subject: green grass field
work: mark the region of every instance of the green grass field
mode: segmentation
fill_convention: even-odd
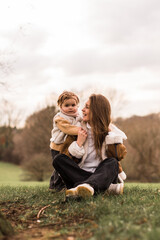
[[[22,172],[21,168],[16,165],[8,163],[2,162],[0,162],[0,182],[4,182],[6,181],[10,182],[15,181],[20,181],[20,177],[22,173]]]
[[[27,181],[22,181],[22,177],[23,171],[19,166],[13,164],[2,162],[0,162],[0,186],[33,186],[42,186],[50,183],[46,182],[41,182],[31,181],[25,182]]]
[[[87,200],[75,201],[76,200],[65,201],[65,194],[63,191],[58,193],[49,191],[47,181],[41,185],[38,182],[37,185],[20,185],[11,185],[5,184],[0,186],[0,207],[1,211],[11,223],[15,230],[16,235],[6,239],[13,240],[30,240],[34,239],[43,240],[49,239],[70,240],[82,240],[84,239],[97,240],[160,240],[160,230],[160,184],[125,183],[124,195],[115,196],[111,195],[100,194]]]

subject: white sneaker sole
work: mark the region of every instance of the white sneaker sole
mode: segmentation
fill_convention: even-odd
[[[93,194],[93,192],[88,188],[84,186],[78,186],[77,188],[77,192],[78,196],[79,196],[83,198],[88,198],[92,196]]]
[[[83,185],[78,185],[77,187],[66,190],[66,197],[73,197],[73,198],[75,197],[88,198],[92,196],[93,196],[94,192],[93,188],[90,186],[86,186],[86,184],[81,184]]]
[[[73,197],[77,196],[77,188],[73,188],[66,190],[65,195],[66,193],[66,197]]]
[[[125,183],[120,183],[116,184],[117,186],[117,188],[115,189],[109,189],[105,192],[108,193],[110,195],[122,195],[123,194],[124,184]]]

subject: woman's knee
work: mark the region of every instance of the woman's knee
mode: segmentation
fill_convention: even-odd
[[[54,158],[52,164],[54,168],[58,165],[56,164],[59,164],[61,160],[61,154],[57,154]]]
[[[68,158],[66,155],[62,154],[57,154],[54,159],[52,164],[55,169],[56,169],[56,166],[58,166],[64,163],[65,160],[66,162],[66,158]]]
[[[119,167],[118,166],[118,162],[116,158],[112,157],[110,158],[108,158],[104,160],[104,166],[105,164],[107,168],[112,168],[117,170],[117,172]]]

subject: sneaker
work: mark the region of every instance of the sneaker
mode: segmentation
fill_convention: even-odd
[[[79,197],[83,198],[87,198],[91,197],[94,193],[94,189],[88,184],[81,184],[77,186],[77,187],[66,190],[66,198],[75,198]]]
[[[119,183],[117,184],[111,184],[107,190],[107,193],[115,195],[119,195],[123,194],[124,184],[125,183]]]
[[[118,175],[118,183],[123,183],[124,185],[124,182],[122,178],[121,178],[119,174]]]
[[[119,176],[123,181],[126,180],[127,176],[125,172],[123,170],[122,172],[118,174],[118,178]]]
[[[69,189],[67,189],[65,193],[65,194],[67,198],[70,197],[76,197],[78,195],[77,192],[77,187]]]
[[[88,198],[94,195],[94,189],[88,184],[85,183],[77,186],[77,192],[78,196],[84,198]]]

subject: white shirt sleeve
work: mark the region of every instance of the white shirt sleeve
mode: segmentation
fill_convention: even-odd
[[[83,145],[82,147],[79,147],[76,141],[75,141],[73,142],[72,142],[68,149],[68,150],[72,156],[73,156],[79,159],[82,158],[85,153]]]

